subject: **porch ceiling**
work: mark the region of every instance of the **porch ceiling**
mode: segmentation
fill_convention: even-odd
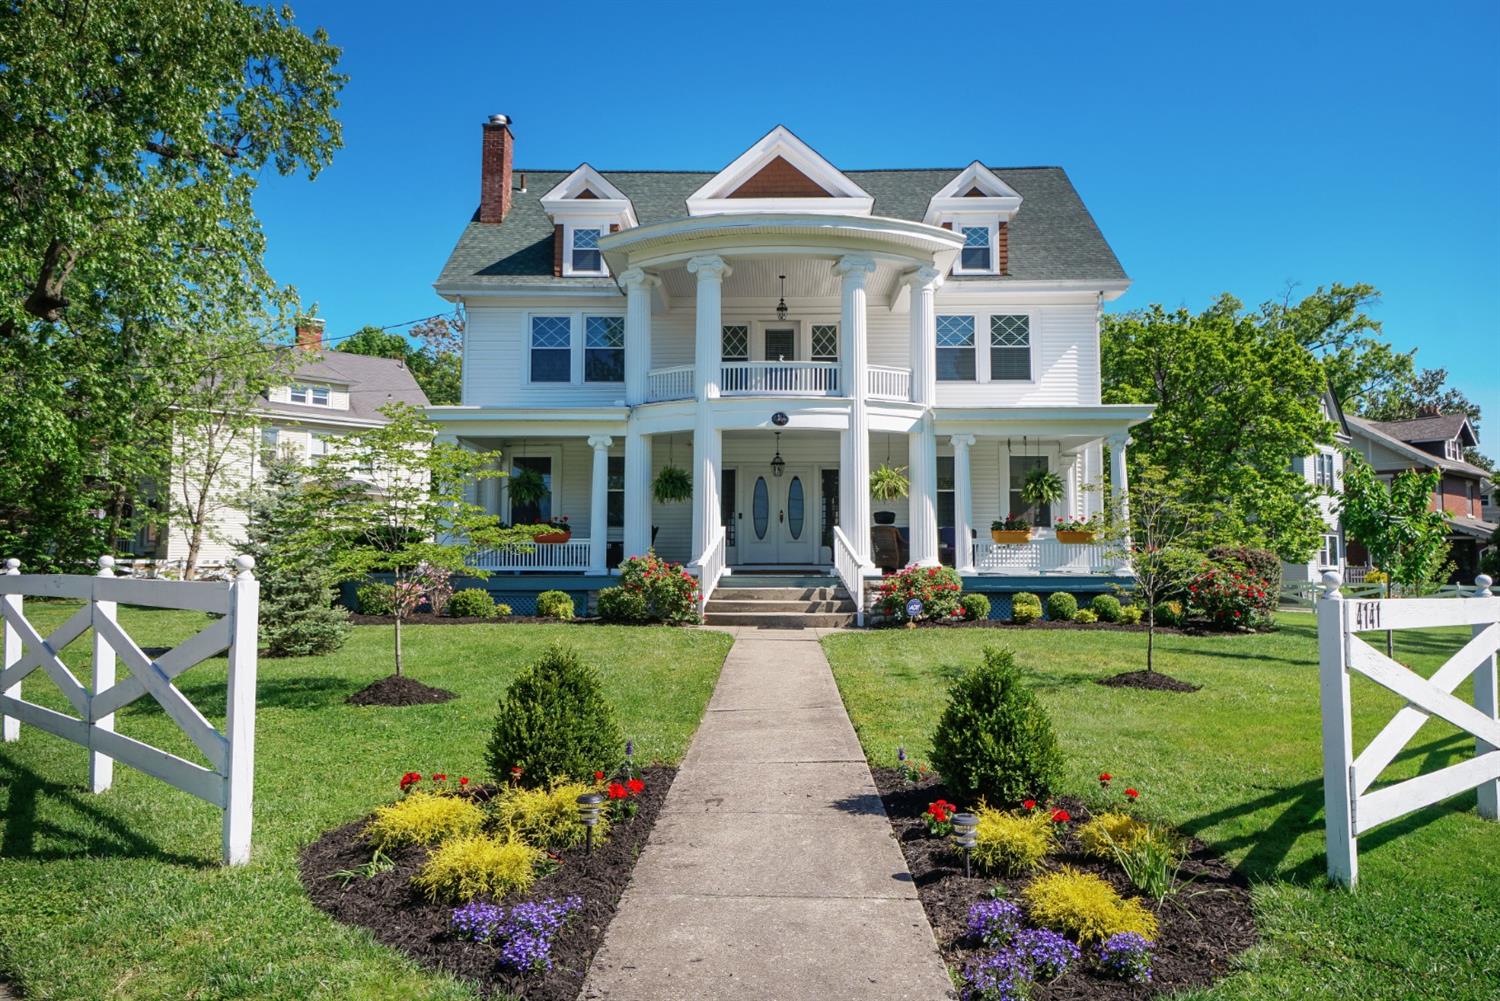
[[[840,255],[831,253],[822,255],[794,254],[751,256],[724,255],[731,268],[731,274],[722,282],[726,308],[733,310],[734,300],[749,300],[758,304],[774,304],[782,294],[779,276],[786,275],[785,297],[794,310],[812,304],[827,305],[831,300],[836,306],[840,292],[840,278],[833,271]],[[909,263],[880,259],[867,284],[870,296],[887,300],[899,292],[902,274],[913,266]],[[684,262],[657,270],[663,283],[663,291],[671,300],[691,302],[696,295],[696,276],[688,272]]]

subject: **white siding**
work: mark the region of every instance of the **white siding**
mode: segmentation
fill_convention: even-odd
[[[980,382],[938,382],[937,398],[938,406],[1053,406],[1098,404],[1101,398],[1100,385],[1097,310],[1093,304],[1056,305],[939,295],[937,314],[976,315],[977,367]],[[1021,312],[1029,315],[1032,347],[1031,381],[983,381],[988,369],[989,315]]]
[[[463,372],[463,402],[470,405],[493,406],[539,405],[573,406],[612,405],[624,399],[624,384],[582,384],[584,339],[583,322],[584,315],[624,315],[624,297],[579,300],[539,300],[523,306],[469,304]],[[531,316],[572,316],[573,383],[530,383],[529,378]],[[691,358],[691,339],[689,334],[689,362]]]

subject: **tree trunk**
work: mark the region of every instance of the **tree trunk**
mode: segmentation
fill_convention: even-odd
[[[394,620],[394,642],[395,672],[397,676],[402,676],[402,653],[401,632],[402,614],[398,604],[394,609],[395,613]]]
[[[1154,618],[1154,607],[1148,610],[1148,636],[1147,659],[1147,670],[1148,674],[1154,672],[1154,631],[1155,627]]]

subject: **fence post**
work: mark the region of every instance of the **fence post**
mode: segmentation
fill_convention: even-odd
[[[7,619],[3,625],[3,658],[0,662],[0,667],[7,668],[19,661],[22,654],[22,646],[20,636]],[[3,733],[3,742],[13,742],[20,739],[20,719],[0,714],[0,729]],[[0,599],[18,615],[23,611],[21,594],[0,596]],[[5,562],[4,574],[8,576],[19,575],[20,560],[8,557]],[[17,699],[21,699],[21,682],[17,683],[4,690],[4,695]]]
[[[1343,580],[1336,571],[1323,573],[1324,593],[1317,603],[1320,693],[1322,728],[1327,870],[1329,879],[1352,890],[1357,882],[1357,854],[1353,811],[1351,774],[1353,759],[1350,689],[1347,667],[1347,636],[1348,612],[1339,589]]]
[[[258,582],[253,575],[254,559],[248,555],[239,555],[234,561],[237,572],[231,585],[229,609],[230,625],[230,644],[228,648],[228,683],[225,734],[228,744],[224,796],[223,851],[225,864],[236,865],[249,862],[254,766],[254,735],[258,633]]]
[[[1472,676],[1475,707],[1483,714],[1491,719],[1500,719],[1500,691],[1497,687],[1497,655],[1491,654],[1478,667]],[[1488,780],[1477,787],[1478,813],[1483,819],[1500,820],[1500,778]],[[1476,578],[1475,598],[1486,598],[1492,595],[1490,588],[1493,582],[1490,576],[1482,574]],[[1476,738],[1476,757],[1496,750],[1494,746],[1483,740]],[[1476,635],[1486,629],[1486,625],[1475,625],[1472,630]]]
[[[101,793],[111,788],[113,775],[113,759],[95,749],[94,735],[98,731],[114,731],[114,715],[110,714],[94,722],[89,728],[89,770],[91,792]],[[92,638],[93,680],[88,695],[89,699],[113,686],[116,680],[116,655],[114,649],[95,627]],[[117,622],[117,602],[99,600],[97,582],[91,600],[93,621],[104,619]],[[97,578],[114,579],[114,557],[107,555],[99,556]]]

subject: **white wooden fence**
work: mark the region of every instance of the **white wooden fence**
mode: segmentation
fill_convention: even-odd
[[[1490,578],[1481,574],[1470,598],[1344,599],[1339,573],[1324,573],[1325,594],[1318,602],[1318,621],[1328,878],[1351,888],[1357,884],[1357,838],[1371,828],[1465,791],[1477,788],[1479,814],[1488,820],[1500,819],[1500,700],[1497,696],[1496,654],[1500,647],[1500,598],[1490,594]],[[1422,726],[1432,716],[1443,720],[1475,736],[1475,756],[1459,763],[1370,791],[1372,784]],[[1356,633],[1433,627],[1471,626],[1472,638],[1427,680],[1394,661],[1361,639]],[[1407,703],[1357,757],[1353,754],[1350,691],[1351,670],[1404,697]],[[1473,706],[1455,697],[1451,693],[1470,676],[1473,680]]]
[[[81,745],[90,750],[90,787],[96,794],[110,789],[116,760],[223,808],[223,853],[226,864],[245,863],[250,853],[259,582],[253,576],[254,559],[244,555],[236,559],[237,576],[230,582],[189,582],[119,578],[113,570],[114,559],[103,556],[98,576],[21,574],[18,561],[10,558],[0,579],[0,613],[4,619],[3,667],[0,671],[0,724],[5,742],[19,740],[22,722]],[[117,622],[117,604],[199,611],[223,616],[160,656],[146,654]],[[149,693],[210,763],[207,768],[115,731],[114,712]],[[227,710],[224,731],[216,730],[172,682],[189,667],[228,650]],[[42,636],[26,616],[24,596],[82,600],[83,605],[50,635]],[[23,699],[21,681],[39,669],[61,690],[77,717]],[[81,683],[60,658],[61,650],[92,629],[92,680]],[[116,679],[117,657],[130,669],[125,679]]]

